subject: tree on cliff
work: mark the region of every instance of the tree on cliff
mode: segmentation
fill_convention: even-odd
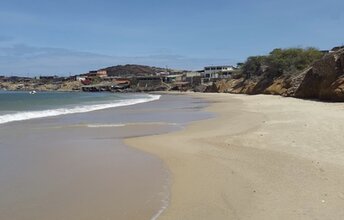
[[[242,66],[243,73],[245,74],[247,78],[249,78],[254,75],[260,75],[263,65],[265,65],[266,61],[266,56],[252,56],[247,59],[247,60]]]
[[[267,71],[270,75],[275,76],[279,76],[283,74],[290,74],[304,69],[308,66],[315,61],[320,59],[324,54],[318,50],[314,48],[305,48],[307,49],[299,48],[278,49],[280,48],[272,50],[267,56],[255,56],[249,57],[242,67],[243,72],[247,78],[254,76],[259,76],[263,73]]]

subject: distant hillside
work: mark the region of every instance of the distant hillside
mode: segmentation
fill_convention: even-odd
[[[160,72],[166,71],[166,69],[162,68],[146,66],[142,65],[135,65],[130,64],[126,65],[120,65],[109,67],[100,70],[105,70],[107,71],[109,76],[136,76],[153,75]]]

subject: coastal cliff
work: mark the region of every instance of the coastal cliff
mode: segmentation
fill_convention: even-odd
[[[261,61],[261,57],[254,57],[254,61],[260,65],[255,65],[255,69],[243,69],[242,73],[237,75],[230,79],[221,80],[206,88],[205,92],[221,92],[247,94],[253,95],[258,94],[268,94],[285,96],[308,99],[316,99],[326,101],[344,101],[344,48],[335,48],[316,59],[318,55],[311,57],[316,60],[309,59],[310,64],[303,68],[302,64],[299,69],[295,68],[290,69],[287,71],[280,71],[273,66],[273,64]],[[249,59],[246,63],[250,62]]]
[[[220,77],[209,77],[206,73],[186,71],[181,71],[138,65],[113,66],[73,77],[41,77],[39,79],[20,77],[14,77],[0,78],[0,89],[11,90],[63,91],[84,91],[83,87],[95,88],[100,86],[109,85],[116,89],[95,89],[95,91],[134,92],[146,92],[171,90],[203,92],[229,93],[254,95],[259,94],[267,94],[326,101],[344,102],[344,47],[337,47],[329,51],[320,51],[314,48],[299,48],[275,49],[265,56],[254,56],[250,57],[243,63],[238,64],[238,68],[234,68],[226,78]],[[93,91],[91,88],[85,91]]]

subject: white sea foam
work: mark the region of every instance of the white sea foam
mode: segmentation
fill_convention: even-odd
[[[148,95],[148,98],[142,98],[123,100],[116,100],[115,102],[103,104],[98,104],[79,106],[74,107],[70,108],[61,108],[49,110],[33,111],[22,112],[14,113],[10,114],[0,115],[0,124],[3,124],[11,122],[27,120],[41,118],[56,116],[69,114],[80,113],[84,113],[99,110],[118,107],[125,106],[133,105],[147,102],[154,101],[160,99],[160,95]]]
[[[162,125],[173,126],[177,126],[178,124],[179,123],[174,123],[156,122],[141,122],[137,123],[133,123],[115,124],[86,124],[75,125],[78,127],[85,127],[85,126],[89,128],[104,128],[119,127],[132,126],[149,125]]]
[[[158,211],[158,212],[154,214],[154,216],[150,219],[153,220],[157,220],[164,211],[168,208],[169,204],[170,193],[169,188],[170,188],[169,181],[169,176],[166,177],[166,182],[164,186],[163,187],[163,192],[160,193],[161,196],[162,194],[162,200],[161,198],[162,205]]]
[[[125,124],[87,124],[86,126],[89,128],[104,128],[119,127],[123,127],[127,125]]]

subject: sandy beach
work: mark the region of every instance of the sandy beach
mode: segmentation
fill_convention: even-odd
[[[127,139],[125,143],[160,157],[170,170],[172,182],[169,206],[159,219],[198,219],[289,219],[344,219],[344,114],[344,105],[339,103],[325,103],[273,96],[252,96],[221,94],[192,94],[195,96],[207,99],[211,104],[206,110],[217,114],[215,118],[194,122],[181,131],[160,135],[133,138]]]
[[[57,219],[69,220],[152,219],[165,209],[169,195],[169,172],[161,159],[155,156],[127,146],[122,143],[123,138],[155,135],[177,131],[184,127],[187,123],[211,117],[213,115],[202,110],[208,104],[204,100],[188,96],[165,95],[155,101],[76,114],[71,114],[5,123],[0,125],[0,220],[52,220]],[[19,103],[18,96],[29,97],[38,109],[40,101],[46,104],[51,103],[42,101],[45,95],[63,101],[86,96],[99,98],[108,94],[50,93],[33,96],[23,93],[13,93],[8,95],[18,95],[14,102]],[[2,108],[6,107],[6,98],[2,97]],[[12,102],[7,102],[10,109]],[[134,94],[124,94],[129,97]]]

